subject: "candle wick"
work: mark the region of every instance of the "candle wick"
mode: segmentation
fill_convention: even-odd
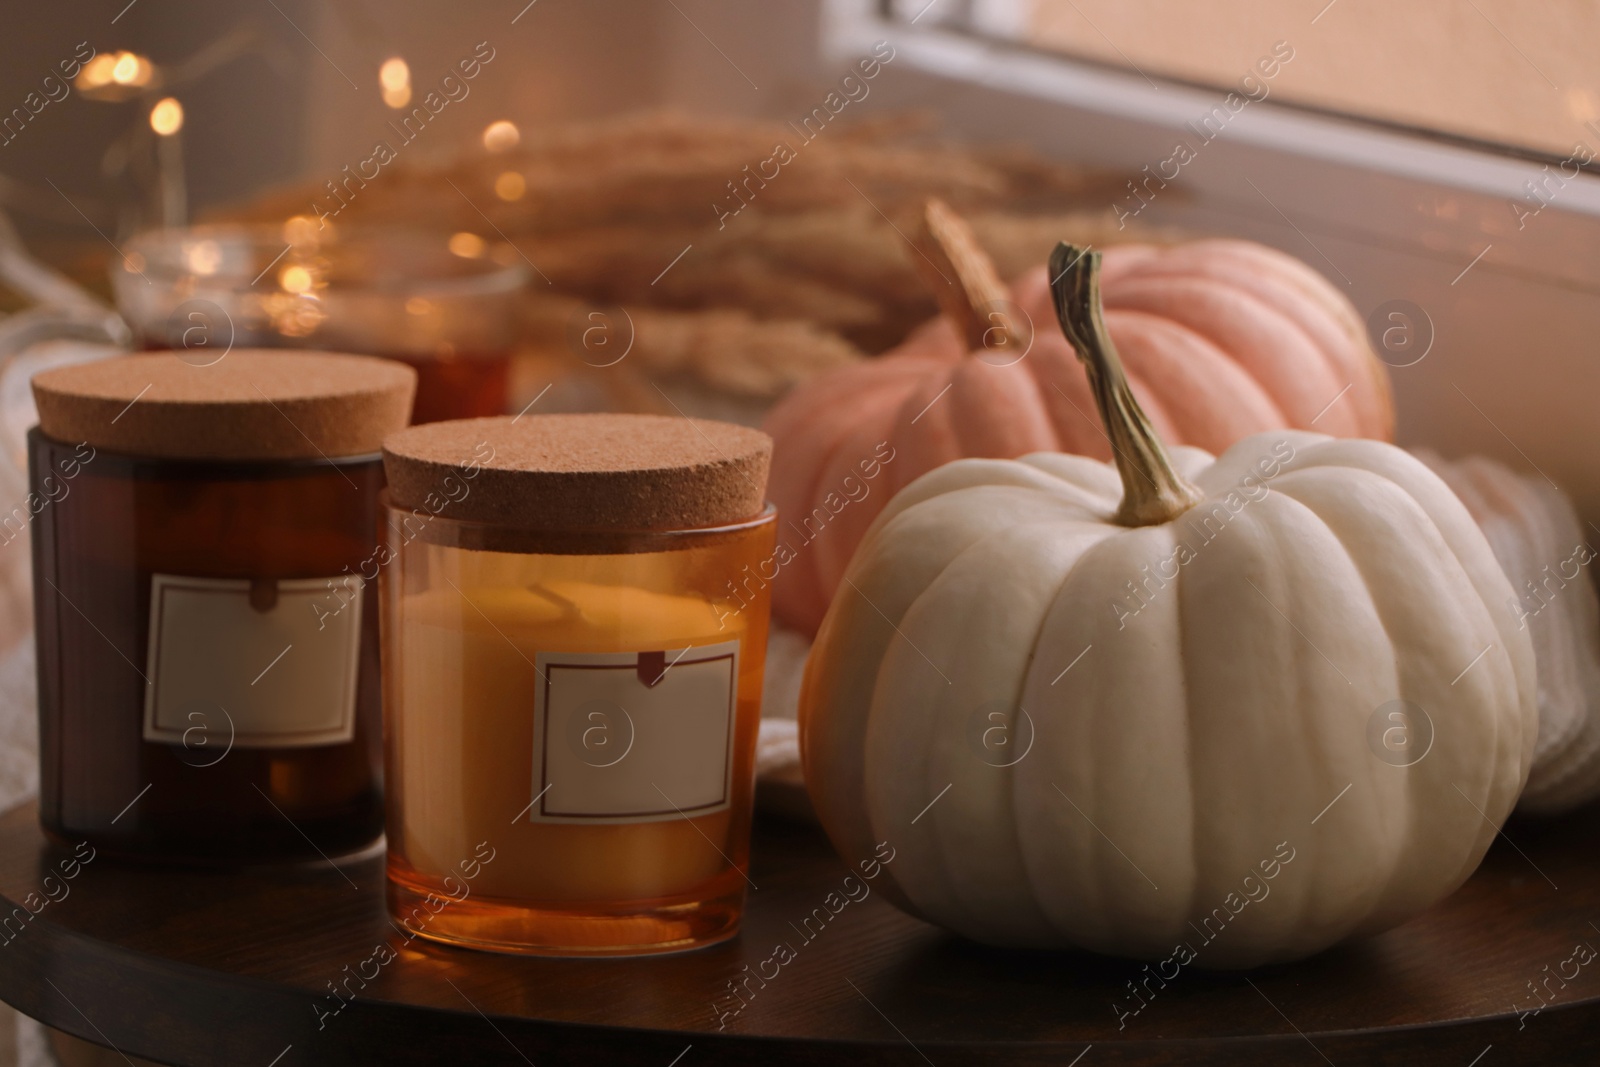
[[[576,602],[538,583],[527,586],[530,592],[545,599],[570,615],[582,615],[582,609]]]

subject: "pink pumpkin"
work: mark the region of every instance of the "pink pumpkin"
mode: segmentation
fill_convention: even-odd
[[[1090,389],[1071,347],[1056,329],[1045,267],[1030,270],[1006,293],[965,224],[940,203],[929,203],[926,237],[918,249],[947,314],[919,328],[891,354],[821,376],[789,393],[764,424],[775,443],[769,490],[780,511],[780,543],[789,547],[775,580],[774,611],[790,627],[815,633],[857,545],[889,497],[917,477],[958,457],[1013,458],[1039,451],[1063,451],[1110,459]],[[1105,322],[1137,399],[1162,439],[1220,453],[1244,436],[1275,428],[1312,429],[1337,436],[1393,439],[1393,408],[1386,372],[1368,345],[1362,321],[1348,299],[1319,273],[1285,253],[1248,241],[1212,238],[1168,247],[1125,245],[1105,249],[1101,276]]]

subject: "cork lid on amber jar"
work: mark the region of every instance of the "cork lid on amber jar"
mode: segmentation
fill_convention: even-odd
[[[405,364],[372,357],[302,351],[232,350],[214,364],[197,365],[172,352],[143,353],[53,369],[34,375],[32,385],[42,433],[59,441],[86,442],[98,449],[151,458],[239,460],[289,460],[342,458],[377,453],[387,435],[407,425],[416,384],[416,372]]]
[[[703,529],[747,521],[763,513],[772,442],[764,432],[734,424],[676,416],[629,414],[562,414],[471,419],[415,426],[390,435],[384,442],[385,469],[392,504],[454,519],[538,531],[634,531]]]

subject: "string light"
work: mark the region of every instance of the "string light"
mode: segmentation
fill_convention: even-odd
[[[210,276],[216,274],[221,265],[223,257],[221,247],[217,241],[209,239],[183,245],[183,255],[189,270],[198,276]]]
[[[151,110],[149,120],[152,130],[162,136],[170,136],[181,130],[184,120],[183,106],[174,98],[168,97],[159,101]]]
[[[147,58],[125,50],[112,53],[99,53],[83,66],[75,80],[75,86],[90,99],[106,101],[122,101],[137,95],[140,90],[152,85],[156,79],[156,70]]]
[[[410,83],[409,68],[405,60],[400,57],[392,57],[383,62],[380,68],[379,77],[381,86],[386,89],[399,89],[408,87]]]
[[[481,237],[474,233],[462,231],[452,235],[448,242],[448,248],[454,254],[462,258],[475,259],[481,257],[485,250],[485,242]]]
[[[112,82],[112,72],[117,62],[117,56],[110,53],[100,53],[84,65],[76,80],[79,90],[91,90]]]
[[[397,56],[385,60],[379,69],[379,80],[385,104],[395,109],[400,109],[407,105],[411,98],[410,74],[408,65],[404,59]]]
[[[513,122],[506,120],[497,120],[486,127],[482,136],[483,144],[488,151],[495,153],[503,152],[515,147],[520,142],[520,132]]]
[[[311,273],[306,267],[299,265],[288,265],[280,272],[279,279],[280,287],[287,292],[295,294],[303,294],[309,291],[313,286],[313,279]]]
[[[500,199],[508,202],[517,200],[524,196],[526,189],[526,181],[521,173],[514,171],[504,171],[496,179],[494,185],[494,191]]]
[[[124,52],[119,54],[111,69],[111,80],[120,85],[131,85],[138,84],[141,76],[141,63],[138,57],[132,53]]]
[[[285,221],[281,231],[284,242],[295,248],[314,248],[319,242],[318,234],[321,229],[331,227],[331,223],[325,220],[321,221],[305,215],[294,215]]]

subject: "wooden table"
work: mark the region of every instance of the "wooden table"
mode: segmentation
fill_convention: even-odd
[[[0,892],[12,905],[33,893],[66,896],[0,932],[0,997],[24,1012],[87,1040],[172,1064],[285,1067],[307,1064],[633,1064],[666,1067],[743,1063],[898,1064],[1306,1064],[1492,1067],[1600,1063],[1600,960],[1562,986],[1554,976],[1579,943],[1600,944],[1600,813],[1549,824],[1514,823],[1464,889],[1417,920],[1386,935],[1295,965],[1230,976],[1184,971],[1120,1029],[1112,1003],[1130,1000],[1124,984],[1141,973],[1134,963],[1080,955],[1001,952],[964,943],[898,912],[877,894],[847,905],[809,940],[796,928],[848,874],[816,830],[768,820],[758,831],[748,916],[740,939],[698,952],[634,960],[548,960],[477,953],[402,939],[384,915],[381,856],[341,864],[239,872],[174,871],[126,866],[98,856],[68,882],[44,880],[59,864],[26,806],[0,816]],[[781,941],[795,953],[764,986],[751,979],[741,1012],[718,1019],[729,982],[768,959]],[[377,967],[378,973],[348,1003],[332,998],[330,984]],[[1547,981],[1549,1006],[1536,1016],[1530,984]]]

